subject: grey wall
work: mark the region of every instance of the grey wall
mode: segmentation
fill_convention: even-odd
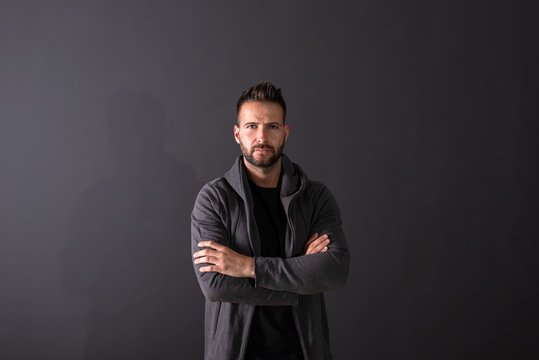
[[[525,3],[402,1],[317,2],[307,1],[129,1],[1,1],[0,12],[0,359],[197,359],[202,357],[203,299],[191,266],[189,214],[199,187],[228,169],[239,150],[232,137],[236,100],[243,89],[263,79],[282,87],[289,106],[290,135],[285,152],[313,178],[327,183],[339,201],[352,256],[352,268],[346,288],[327,294],[333,350],[336,359],[441,359],[516,358],[530,351],[537,337],[536,284],[531,243],[537,240],[537,91],[537,49],[532,21],[535,8]]]

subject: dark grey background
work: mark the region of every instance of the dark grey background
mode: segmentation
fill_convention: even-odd
[[[439,359],[528,358],[537,347],[537,280],[532,243],[537,241],[537,75],[537,44],[533,25],[537,8],[531,2],[379,1],[337,2],[289,1],[1,1],[0,10],[0,359],[198,359],[202,357],[203,297],[195,280],[190,257],[189,215],[198,189],[206,182],[226,172],[240,151],[233,138],[236,100],[242,90],[259,81],[268,79],[282,88],[289,107],[290,136],[285,151],[313,178],[327,183],[339,202],[353,261],[347,287],[327,294],[333,350],[336,359]]]

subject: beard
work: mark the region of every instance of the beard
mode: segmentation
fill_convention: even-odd
[[[245,160],[254,166],[262,168],[268,168],[274,165],[281,157],[284,146],[284,139],[282,144],[276,148],[272,146],[268,145],[256,145],[249,149],[247,149],[240,141],[240,147]],[[271,151],[272,155],[268,157],[258,160],[254,157],[255,149],[267,149]]]

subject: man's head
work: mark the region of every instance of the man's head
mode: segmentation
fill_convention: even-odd
[[[280,90],[268,82],[263,82],[252,87],[243,92],[237,103],[237,125],[234,126],[234,136],[237,143],[239,144],[245,160],[252,165],[261,168],[268,168],[272,166],[280,159],[284,145],[289,133],[289,126],[284,124],[286,109],[286,105]]]

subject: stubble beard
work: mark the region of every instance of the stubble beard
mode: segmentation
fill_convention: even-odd
[[[281,157],[284,146],[284,141],[279,147],[275,148],[269,145],[259,145],[253,146],[249,151],[240,141],[240,146],[244,159],[249,163],[254,166],[265,169],[272,167]],[[255,150],[260,148],[272,150],[272,156],[266,159],[258,160],[254,157]]]

